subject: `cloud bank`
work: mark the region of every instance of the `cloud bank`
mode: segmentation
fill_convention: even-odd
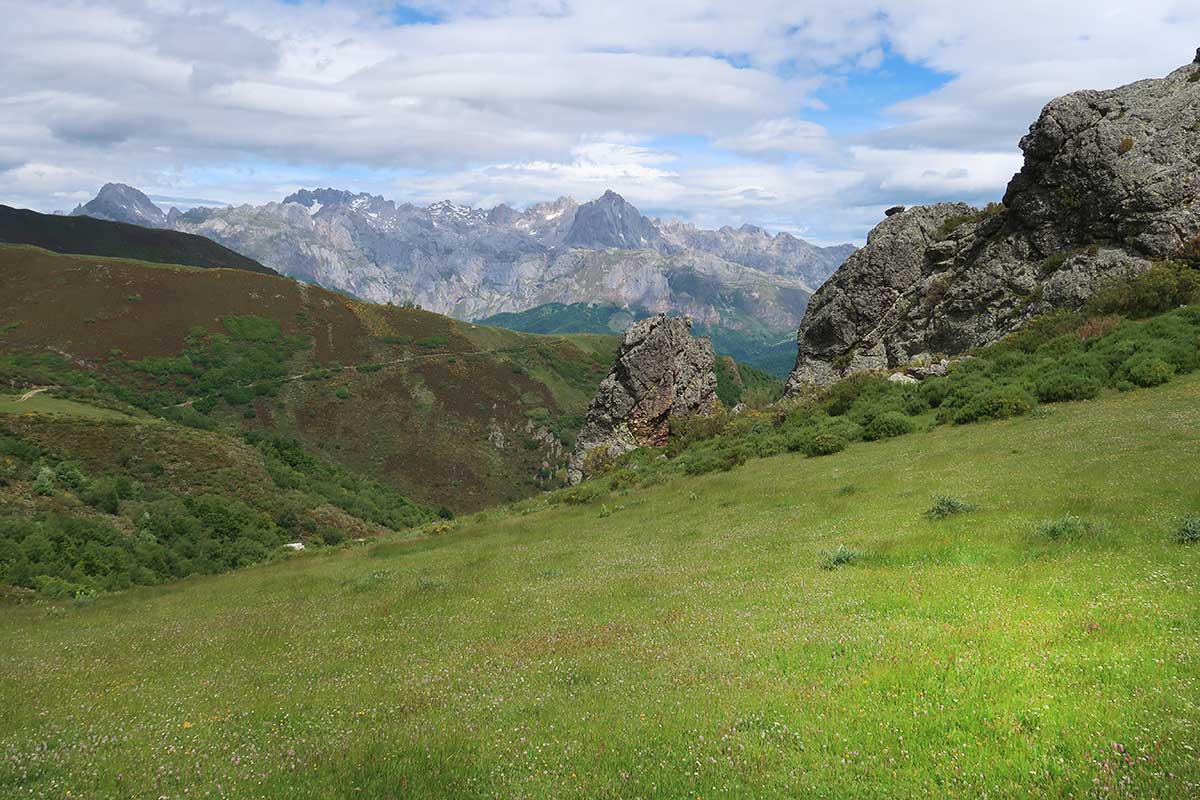
[[[521,205],[569,194],[585,199],[613,187],[650,213],[669,213],[704,224],[755,222],[825,242],[860,241],[886,205],[952,199],[995,200],[1020,162],[1017,141],[1047,99],[1074,89],[1107,87],[1166,72],[1191,59],[1200,8],[1182,0],[969,4],[924,0],[800,1],[468,0],[464,2],[302,2],[191,0],[0,0],[0,15],[10,28],[0,59],[0,202],[48,210],[69,208],[109,180],[128,182],[160,197],[214,197],[233,203],[275,200],[298,187],[329,184],[409,200]]]

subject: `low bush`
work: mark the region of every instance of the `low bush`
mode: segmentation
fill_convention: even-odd
[[[1149,352],[1144,352],[1133,355],[1121,365],[1119,374],[1136,386],[1149,387],[1160,385],[1170,381],[1175,372],[1174,367],[1158,356]]]
[[[946,375],[927,379],[917,386],[894,383],[877,374],[859,374],[824,388],[814,389],[758,412],[690,418],[673,426],[666,460],[647,462],[637,481],[643,484],[647,474],[695,474],[732,468],[750,457],[770,456],[785,450],[813,456],[833,454],[854,442],[905,434],[919,426],[917,417],[934,408],[937,422],[962,424],[1026,415],[1042,403],[1092,399],[1107,387],[1123,391],[1170,381],[1171,376],[1200,370],[1200,307],[1187,305],[1145,320],[1123,319],[1113,313],[1058,312],[1034,319],[1002,341],[979,349],[951,366]],[[1190,280],[1179,268],[1159,265],[1159,269],[1124,284],[1110,286],[1121,308],[1154,306],[1164,295],[1176,300],[1171,291],[1159,291],[1155,286],[1185,284]],[[1173,277],[1169,280],[1160,276],[1164,269]]]
[[[1099,394],[1101,387],[1100,381],[1087,374],[1081,374],[1065,369],[1055,369],[1044,373],[1037,378],[1036,393],[1039,402],[1056,402],[1082,400],[1095,398]]]
[[[964,424],[989,419],[1003,419],[1028,414],[1033,408],[1036,400],[1027,392],[1012,385],[988,390],[975,396],[956,412],[953,418],[955,424]]]
[[[865,427],[863,431],[863,439],[870,441],[884,439],[912,433],[916,428],[916,423],[912,418],[899,411],[887,411],[873,418]]]
[[[1132,280],[1116,281],[1101,288],[1088,302],[1088,310],[1094,314],[1115,314],[1136,318],[1159,314],[1182,306],[1200,302],[1200,270],[1195,269],[1190,263],[1182,261],[1167,261],[1157,263]]]

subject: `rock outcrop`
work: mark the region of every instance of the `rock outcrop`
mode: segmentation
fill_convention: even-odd
[[[1008,186],[1003,203],[980,211],[958,203],[911,208],[890,215],[869,234],[867,246],[853,254],[812,298],[798,333],[799,357],[788,384],[789,394],[861,371],[893,368],[933,354],[954,354],[998,340],[1037,315],[1064,308],[1079,308],[1104,283],[1138,274],[1154,261],[1172,257],[1200,234],[1200,66],[1190,64],[1161,79],[1143,80],[1114,90],[1077,92],[1049,102],[1020,144],[1025,164]]]
[[[599,467],[638,447],[666,445],[672,422],[692,415],[713,413],[718,406],[712,344],[707,338],[694,339],[690,334],[691,318],[674,318],[659,314],[636,324],[625,334],[613,368],[601,384],[590,406],[568,469],[568,481],[575,485]]]

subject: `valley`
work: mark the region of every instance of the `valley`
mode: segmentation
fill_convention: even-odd
[[[992,8],[720,8],[436,4],[47,2],[18,13],[0,137],[0,192],[50,213],[0,206],[0,798],[532,798],[1083,798],[1117,800],[1200,797],[1200,177],[1200,50],[1182,67],[1167,51],[1193,46],[1182,7]]]
[[[614,191],[583,205],[568,197],[519,211],[505,205],[486,210],[442,202],[425,207],[388,200],[380,196],[332,189],[302,190],[268,205],[163,211],[138,189],[111,183],[71,214],[203,235],[258,260],[285,275],[384,304],[413,305],[464,320],[484,321],[496,314],[535,311],[545,305],[592,303],[615,305],[636,315],[666,312],[694,317],[713,338],[719,351],[783,377],[791,366],[794,334],[810,295],[854,249],[849,245],[819,248],[787,233],[772,234],[752,225],[708,231],[673,220],[650,220]],[[585,332],[576,326],[560,332]]]
[[[616,338],[582,334],[542,338],[462,323],[427,312],[373,305],[285,279],[236,270],[197,270],[89,257],[63,256],[29,247],[0,246],[0,271],[12,290],[0,302],[0,381],[56,386],[69,396],[163,415],[180,424],[206,429],[263,430],[294,436],[327,459],[374,475],[420,501],[467,511],[551,486],[594,388],[610,363]]]

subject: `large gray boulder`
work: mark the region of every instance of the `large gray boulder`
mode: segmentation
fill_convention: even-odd
[[[1082,243],[1111,240],[1150,257],[1167,258],[1196,235],[1200,223],[1200,148],[1200,83],[1193,79],[1200,67],[1192,63],[1161,79],[1142,80],[1114,90],[1076,92],[1050,102],[1020,144],[1026,158],[1022,169],[1012,180],[1003,199],[1015,225],[1028,232],[1039,250],[1047,254]]]
[[[568,482],[575,484],[621,455],[639,447],[666,445],[672,423],[692,415],[713,413],[718,407],[713,347],[707,337],[696,339],[691,336],[691,318],[674,318],[660,314],[639,322],[626,332],[613,367],[600,386],[590,406],[568,469]]]
[[[853,348],[863,341],[895,305],[900,297],[913,288],[928,270],[926,254],[938,231],[947,220],[972,213],[971,207],[965,204],[940,204],[913,208],[889,216],[869,234],[866,246],[852,254],[847,260],[811,299],[799,332],[799,359],[788,383],[826,385],[850,370],[882,369],[889,366],[886,352],[881,351],[881,342],[873,341],[870,348],[859,352]]]
[[[1200,234],[1200,67],[1190,64],[1161,79],[1143,80],[1114,90],[1077,92],[1050,102],[1021,141],[1025,164],[1008,186],[1003,205],[977,210],[957,203],[911,208],[884,219],[869,236],[866,247],[852,255],[811,300],[798,332],[798,360],[787,385],[790,395],[855,373],[897,367],[932,354],[952,355],[999,340],[1038,314],[1081,307],[1101,287],[1115,279],[1136,276],[1154,261],[1172,257]]]

